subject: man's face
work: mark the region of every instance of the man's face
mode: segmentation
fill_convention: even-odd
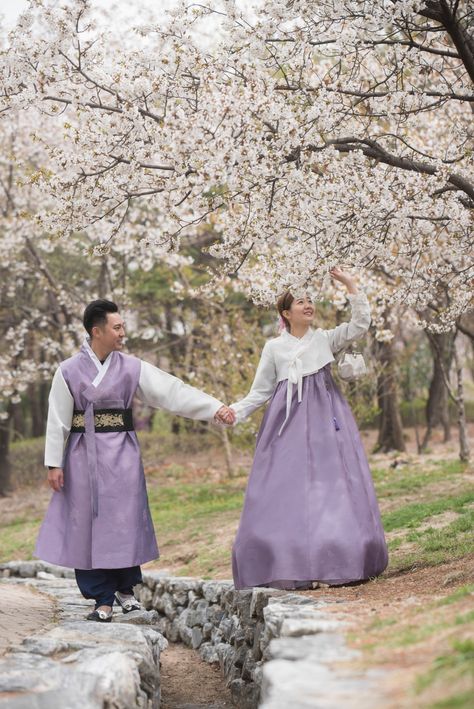
[[[123,347],[123,343],[125,336],[124,324],[121,316],[117,313],[107,313],[107,319],[105,325],[97,325],[92,328],[92,337],[95,343],[100,346],[101,350],[105,353],[109,353],[115,350],[121,350]]]

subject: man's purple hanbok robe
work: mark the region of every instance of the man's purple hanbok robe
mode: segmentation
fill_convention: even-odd
[[[46,464],[64,468],[64,489],[60,492],[54,492],[37,540],[35,555],[45,561],[78,569],[116,569],[137,566],[158,557],[159,553],[149,509],[142,461],[135,431],[98,432],[94,431],[94,409],[129,409],[135,395],[148,404],[193,418],[211,420],[222,403],[138,358],[115,351],[107,357],[105,372],[86,342],[80,352],[62,363],[56,375],[56,389],[63,386],[62,401],[54,407],[50,398],[50,415],[48,420]],[[70,432],[73,409],[84,411],[85,433]],[[57,459],[58,453],[48,452],[48,434],[51,439],[51,450],[58,450],[58,443],[54,439],[61,435],[67,440],[63,461]]]

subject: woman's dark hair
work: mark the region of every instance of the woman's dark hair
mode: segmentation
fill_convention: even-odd
[[[286,329],[289,331],[290,329],[290,323],[284,315],[283,317],[283,311],[290,309],[291,305],[294,300],[294,297],[290,291],[286,291],[278,298],[277,303],[277,307],[279,314],[282,318],[285,324]]]
[[[103,299],[99,299],[91,302],[85,307],[83,318],[83,325],[90,337],[92,334],[92,328],[97,325],[105,325],[108,313],[118,313],[118,307],[114,302]]]

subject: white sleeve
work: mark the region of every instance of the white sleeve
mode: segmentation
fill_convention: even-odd
[[[139,384],[137,391],[137,397],[146,404],[155,408],[161,408],[171,413],[199,420],[213,421],[214,416],[223,403],[196,388],[186,384],[178,378],[142,360]]]
[[[339,325],[333,329],[323,331],[328,338],[330,347],[333,354],[344,348],[354,341],[364,336],[368,329],[371,321],[370,308],[366,295],[360,292],[356,294],[348,294],[348,298],[351,304],[351,308],[352,312],[350,321]]]
[[[69,389],[65,381],[60,368],[58,368],[54,375],[49,396],[49,405],[46,431],[45,452],[45,457],[44,462],[46,466],[62,468],[65,443],[69,435],[72,421],[74,406],[74,401]]]
[[[277,377],[275,364],[273,356],[267,343],[263,349],[252,386],[248,394],[241,400],[232,404],[231,407],[236,413],[236,423],[242,422],[271,397],[275,389],[277,381]]]

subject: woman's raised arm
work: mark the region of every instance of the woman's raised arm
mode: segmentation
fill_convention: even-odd
[[[334,268],[329,271],[332,278],[344,284],[348,291],[348,298],[351,304],[352,313],[350,321],[339,325],[335,328],[324,331],[328,338],[330,347],[333,354],[339,351],[366,334],[371,322],[370,307],[366,295],[358,290],[355,280],[348,274],[338,268]]]

